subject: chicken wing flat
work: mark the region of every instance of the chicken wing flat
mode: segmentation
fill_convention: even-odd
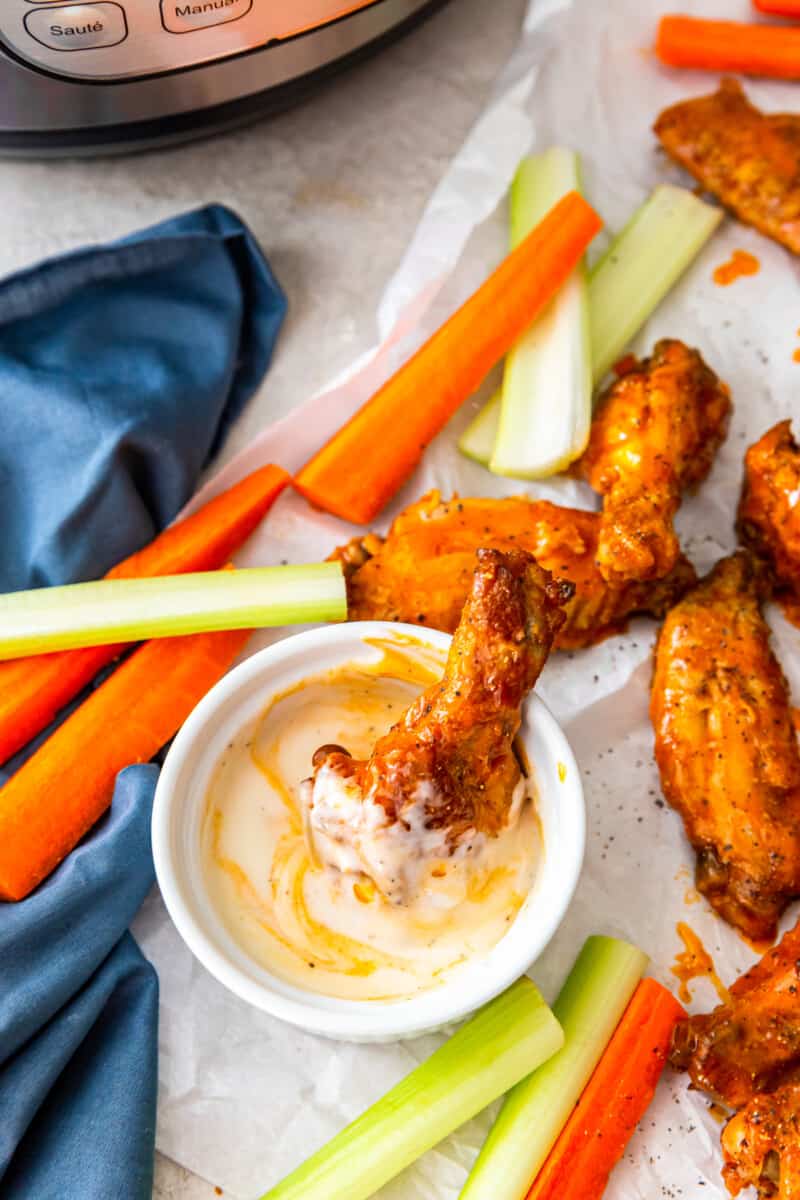
[[[785,1085],[774,1092],[758,1094],[739,1112],[729,1120],[722,1134],[722,1144],[724,1159],[723,1176],[731,1195],[736,1196],[746,1187],[755,1186],[759,1197],[780,1200],[796,1200],[800,1195],[800,1080]]]
[[[766,115],[750,104],[738,82],[732,79],[722,79],[717,93],[680,103],[665,110],[657,119],[654,130],[668,154],[691,174],[741,220],[782,244],[795,254],[800,254],[800,116],[792,114]]]
[[[739,1108],[759,1093],[780,1087],[800,1071],[800,928],[798,924],[731,986],[729,1002],[706,1014],[693,1015],[679,1022],[674,1031],[670,1059],[673,1066],[688,1071],[693,1085],[730,1107]]]
[[[718,447],[725,437],[730,407],[729,393],[696,351],[673,339],[657,342],[651,357],[634,365],[610,386],[601,399],[592,425],[588,446],[577,468],[604,500],[597,549],[597,565],[602,576],[610,583],[653,580],[667,576],[680,557],[680,547],[672,523],[684,490],[698,485],[708,474]]]
[[[520,497],[504,499],[457,498],[445,501],[433,490],[398,516],[385,539],[370,533],[338,549],[332,557],[342,560],[348,580],[348,605],[350,620],[382,619],[424,625],[452,633],[456,628],[471,586],[476,549],[487,546],[504,551],[519,549],[532,553],[541,566],[575,585],[575,594],[566,606],[566,619],[555,641],[559,648],[585,646],[623,628],[627,618],[636,612],[660,616],[696,581],[693,567],[681,556],[670,574],[661,581],[608,584],[595,566],[601,515]]]
[[[738,515],[738,531],[741,538],[756,554],[767,562],[778,585],[800,595],[800,447],[792,436],[790,420],[775,425],[748,449],[745,458],[745,475]]]
[[[746,550],[725,559],[668,614],[657,642],[650,711],[655,732],[655,751],[665,798],[681,813],[688,838],[697,852],[696,885],[722,917],[752,940],[774,939],[777,919],[790,900],[800,893],[800,761],[785,678],[769,644],[769,631],[760,609],[763,586],[760,569]]]
[[[442,680],[425,691],[387,734],[378,740],[368,761],[356,761],[341,747],[322,746],[313,757],[314,775],[303,790],[308,826],[317,857],[333,865],[363,871],[389,899],[405,900],[407,881],[397,861],[409,858],[408,833],[414,835],[416,855],[450,853],[466,838],[500,833],[525,790],[513,743],[521,722],[521,705],[536,682],[564,618],[563,605],[573,589],[557,581],[526,552],[483,549],[475,557],[472,588],[453,639]],[[399,838],[404,854],[393,853],[392,845]]]

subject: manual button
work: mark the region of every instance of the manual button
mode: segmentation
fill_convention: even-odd
[[[125,40],[128,31],[124,9],[119,4],[102,0],[94,4],[71,4],[29,11],[25,16],[24,23],[28,33],[36,40],[49,48],[60,51],[74,51],[113,46]]]
[[[247,14],[252,9],[252,0],[161,0],[162,23],[168,32],[181,34],[237,20]]]

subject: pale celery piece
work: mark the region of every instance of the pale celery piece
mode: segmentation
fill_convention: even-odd
[[[421,1065],[282,1182],[269,1191],[261,1200],[365,1200],[422,1154],[493,1101],[562,1047],[563,1031],[532,982],[523,978],[477,1013]]]
[[[317,621],[345,620],[347,615],[346,591],[340,563],[329,563],[219,571],[139,579],[114,579],[0,595],[0,659],[83,647],[222,630],[256,628]]]
[[[494,473],[529,478],[543,478],[558,472],[582,453],[588,439],[591,420],[591,376],[587,293],[584,269],[581,261],[545,309],[508,354],[504,368],[498,429],[489,466]],[[580,167],[575,152],[555,146],[541,154],[524,159],[517,170],[510,193],[511,247],[516,247],[566,193],[580,189]]]
[[[589,297],[592,369],[595,382],[599,382],[613,366],[631,340],[693,261],[723,219],[723,211],[704,202],[684,188],[661,184],[636,212],[591,271],[589,279]]]
[[[723,211],[705,203],[688,190],[670,185],[658,186],[611,244],[589,274],[588,295],[592,376],[595,386],[599,384],[666,295],[694,260],[723,219]],[[488,467],[497,436],[500,401],[498,392],[482,409],[460,438],[459,447],[464,454]]]
[[[566,1036],[564,1048],[510,1091],[465,1185],[460,1200],[521,1200],[527,1193],[605,1049],[648,963],[647,955],[625,941],[593,935],[586,942],[553,1007]]]

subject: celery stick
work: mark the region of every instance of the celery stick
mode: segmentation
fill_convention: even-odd
[[[590,322],[592,375],[595,386],[599,384],[665,296],[689,266],[723,219],[722,210],[706,204],[686,189],[663,184],[657,188],[633,216],[589,274],[588,299]],[[488,466],[497,434],[499,402],[495,395],[462,434],[459,446],[463,453]]]
[[[304,622],[347,619],[345,586],[339,562],[221,571],[151,578],[114,579],[0,595],[0,659],[81,647],[229,629],[254,628]]]
[[[477,415],[462,434],[458,442],[458,448],[466,456],[483,465],[488,466],[494,449],[499,421],[502,394],[499,389],[480,410]]]
[[[705,203],[685,188],[661,184],[636,212],[591,271],[589,278],[589,304],[591,316],[591,358],[594,381],[599,382],[619,358],[627,345],[692,262],[723,219],[723,210]]]
[[[262,1198],[266,1200],[364,1200],[431,1147],[494,1100],[563,1046],[563,1032],[532,982],[523,978],[473,1016],[457,1033],[382,1098]]]
[[[588,938],[560,993],[553,1009],[565,1032],[564,1048],[509,1093],[461,1193],[461,1200],[518,1200],[525,1196],[602,1055],[646,967],[648,957],[631,944],[612,938],[595,936]]]
[[[522,336],[507,356],[501,390],[502,397],[498,430],[489,467],[494,473],[529,478],[542,478],[554,474],[579,456],[585,448],[591,422],[591,397],[592,383],[589,350],[589,324],[585,276],[582,264],[578,266],[542,314]],[[510,189],[511,248],[517,245],[557,201],[570,191],[580,190],[580,170],[576,153],[556,146],[542,154],[522,160]]]

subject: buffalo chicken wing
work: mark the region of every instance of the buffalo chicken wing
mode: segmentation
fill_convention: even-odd
[[[398,515],[385,539],[370,533],[338,549],[332,556],[342,560],[347,579],[350,620],[382,619],[424,625],[453,633],[471,586],[475,551],[485,545],[507,552],[516,549],[529,551],[544,568],[575,585],[574,595],[566,606],[566,619],[555,640],[559,648],[582,647],[620,629],[634,612],[660,616],[695,582],[694,570],[682,556],[668,576],[660,581],[608,584],[595,566],[601,515],[520,497],[503,499],[457,498],[444,502],[434,490]]]
[[[756,941],[775,937],[777,919],[791,899],[800,893],[800,760],[785,678],[769,644],[769,630],[761,611],[762,580],[758,566],[746,551],[725,559],[668,614],[657,642],[651,704],[656,756],[665,798],[681,813],[689,840],[697,852],[696,886],[725,920]]]
[[[524,783],[513,743],[521,722],[521,705],[538,678],[564,617],[563,604],[572,591],[570,585],[557,582],[528,553],[479,550],[471,590],[451,645],[443,679],[423,693],[388,733],[378,740],[368,761],[354,761],[343,747],[322,746],[313,758],[314,775],[303,788],[308,830],[317,856],[328,864],[368,875],[389,899],[401,902],[407,898],[410,874],[420,856],[448,854],[478,835],[494,836],[507,826],[512,809],[524,796]]]
[[[661,113],[655,125],[655,132],[668,154],[695,177],[706,190],[714,195],[741,220],[784,245],[795,254],[800,254],[800,116],[793,114],[764,114],[749,103],[739,83],[732,79],[723,79],[716,93],[677,104]]]
[[[800,448],[792,436],[790,420],[778,423],[749,448],[745,457],[745,477],[738,515],[738,529],[741,538],[756,554],[767,562],[778,585],[800,595]]]
[[[730,406],[729,393],[696,351],[675,340],[662,340],[655,346],[651,357],[636,364],[617,379],[600,399],[588,446],[577,468],[604,499],[597,549],[597,565],[602,576],[612,584],[665,578],[673,569],[681,553],[673,522],[683,491],[699,484],[709,473],[717,448],[725,436]]]

